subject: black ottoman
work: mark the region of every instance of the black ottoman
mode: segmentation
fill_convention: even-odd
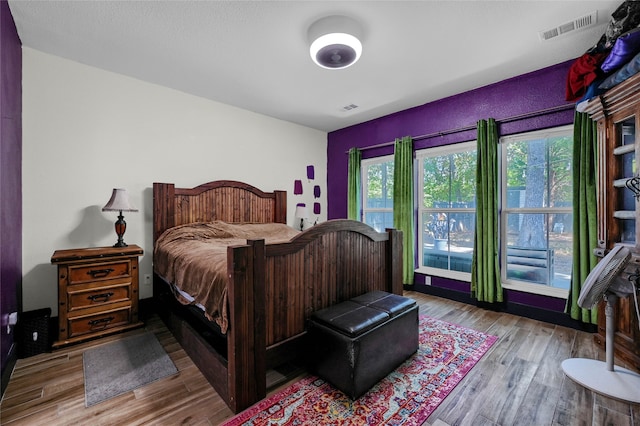
[[[330,383],[354,400],[358,398],[418,350],[418,306],[413,299],[380,291],[375,291],[352,299],[313,313],[308,323],[309,353],[309,365],[312,372]]]

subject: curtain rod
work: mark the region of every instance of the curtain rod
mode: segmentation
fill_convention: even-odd
[[[536,111],[522,114],[502,119],[496,120],[497,124],[507,123],[524,119],[533,118],[538,116],[563,111],[575,108],[575,104],[566,104]],[[478,125],[473,125],[465,127],[443,131],[412,137],[413,140],[423,140],[435,137],[475,130]],[[392,141],[369,146],[361,148],[359,148],[361,151],[379,148],[393,145],[396,141]],[[345,151],[347,154],[349,151]]]

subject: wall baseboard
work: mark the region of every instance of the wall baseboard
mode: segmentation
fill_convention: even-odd
[[[593,324],[586,324],[573,319],[567,313],[547,310],[522,304],[510,302],[503,303],[499,306],[488,306],[485,304],[479,303],[466,292],[461,292],[449,289],[421,284],[414,284],[413,289],[409,286],[405,286],[405,290],[411,290],[463,303],[473,305],[485,309],[490,309],[536,320],[591,333],[597,333],[597,326]]]
[[[139,313],[139,317],[144,323],[152,315],[156,312],[156,308],[153,297],[148,298],[139,299],[138,305]]]

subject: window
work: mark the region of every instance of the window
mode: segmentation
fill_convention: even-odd
[[[501,138],[501,194],[502,200],[501,219],[501,259],[502,281],[505,287],[553,296],[566,297],[572,269],[572,126]]]
[[[433,275],[444,275],[448,277],[470,281],[470,276],[474,242],[475,214],[476,142],[469,142],[417,151],[419,180],[417,201],[419,205],[418,229],[419,253],[419,271]]]
[[[387,228],[393,228],[393,196],[394,162],[393,155],[370,159],[362,160],[361,166],[363,189],[363,216],[362,221],[376,229],[378,232],[382,232]]]
[[[503,287],[556,297],[567,297],[572,269],[572,125],[558,128],[505,137],[500,140],[500,263]],[[476,141],[420,150],[416,152],[416,196],[417,210],[418,272],[470,282],[474,243],[476,180]],[[363,204],[363,221],[379,231],[393,227],[393,155],[362,160]]]

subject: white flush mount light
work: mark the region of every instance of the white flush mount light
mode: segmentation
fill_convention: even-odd
[[[362,51],[362,44],[360,40],[361,34],[361,29],[357,22],[350,18],[343,16],[328,16],[317,21],[311,25],[308,31],[310,46],[310,55],[313,61],[322,68],[331,69],[342,69],[354,64],[360,58]]]

